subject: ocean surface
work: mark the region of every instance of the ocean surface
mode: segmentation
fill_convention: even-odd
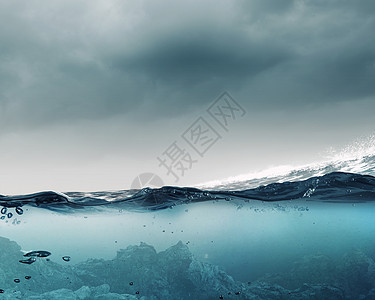
[[[326,162],[304,166],[283,168],[201,185],[196,187],[178,187],[146,188],[139,190],[102,191],[89,193],[45,191],[27,195],[0,195],[0,299],[246,299],[375,299],[375,176],[375,156],[369,152],[353,156],[336,158]]]

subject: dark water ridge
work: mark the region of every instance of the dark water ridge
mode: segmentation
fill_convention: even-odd
[[[306,180],[290,182],[274,183],[252,189],[237,191],[226,191],[202,190],[191,187],[177,187],[167,186],[160,188],[145,188],[141,190],[127,190],[112,192],[105,192],[83,193],[72,192],[64,194],[50,191],[18,196],[6,196],[0,195],[0,205],[3,206],[2,214],[6,214],[6,208],[18,208],[27,205],[58,211],[67,212],[72,209],[82,209],[104,207],[143,210],[158,210],[172,207],[176,205],[208,201],[256,200],[269,202],[280,201],[300,200],[344,203],[369,202],[375,201],[375,177],[352,173],[334,172],[322,176],[310,178]]]

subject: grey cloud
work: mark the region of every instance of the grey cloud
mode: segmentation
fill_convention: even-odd
[[[143,171],[166,174],[155,159],[192,123],[223,90],[228,90],[247,112],[216,145],[214,150],[179,184],[186,185],[265,168],[271,164],[297,163],[314,159],[326,147],[347,143],[356,136],[369,133],[373,128],[375,51],[375,20],[374,1],[324,0],[181,0],[141,1],[119,0],[62,0],[46,1],[38,0],[18,1],[0,1],[0,159],[3,193],[40,189],[75,190],[94,190],[120,188],[130,184],[136,175]]]
[[[293,8],[297,1],[293,0],[281,0],[277,1],[269,0],[257,0],[249,1],[243,0],[238,2],[240,7],[249,18],[248,20],[254,19],[256,20],[260,18],[264,17],[264,15],[273,14],[283,14],[289,11]]]
[[[328,8],[333,9],[340,11],[350,10],[351,12],[355,12],[361,14],[371,14],[375,13],[375,5],[374,1],[370,0],[355,1],[351,0],[316,0],[318,1],[312,0],[305,0],[302,2],[310,7],[315,7],[316,9],[323,10]]]
[[[0,101],[2,130],[11,126],[43,125],[52,122],[65,122],[77,119],[101,119],[120,114],[142,119],[164,118],[170,113],[179,114],[199,109],[222,91],[229,89],[254,108],[304,108],[312,103],[350,101],[374,96],[375,44],[371,37],[374,31],[374,6],[372,1],[270,1],[224,1],[218,1],[176,3],[172,1],[135,3],[114,1],[102,2],[59,1],[43,5],[38,1],[28,1],[26,5],[0,3],[0,14],[3,25],[0,30]]]
[[[135,53],[115,60],[113,66],[121,68],[123,72],[133,72],[146,74],[156,80],[166,80],[170,84],[177,82],[185,82],[189,84],[193,84],[218,78],[229,80],[242,80],[249,76],[253,76],[288,59],[290,52],[275,43],[273,44],[268,41],[254,41],[243,32],[223,32],[213,28],[197,35],[187,30],[168,37],[161,37],[157,44],[145,45]]]

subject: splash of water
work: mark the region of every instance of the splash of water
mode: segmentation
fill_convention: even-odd
[[[339,150],[329,149],[328,153],[323,161],[317,163],[313,163],[297,166],[287,165],[269,168],[265,170],[227,178],[227,179],[213,181],[198,185],[199,188],[210,189],[231,190],[249,188],[254,188],[260,185],[264,185],[276,182],[282,182],[304,180],[316,176],[321,176],[333,172],[348,172],[375,176],[375,134],[359,139]]]

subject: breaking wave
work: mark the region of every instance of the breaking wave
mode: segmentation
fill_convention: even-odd
[[[299,181],[314,177],[322,176],[334,172],[344,172],[375,176],[375,134],[365,139],[359,140],[339,151],[330,150],[327,159],[321,162],[298,166],[283,166],[273,167],[259,172],[236,176],[224,180],[212,181],[201,185],[198,187],[205,189],[234,190],[254,188],[258,186],[278,182],[295,181]]]
[[[70,192],[62,193],[51,191],[41,192],[32,194],[11,196],[0,195],[0,206],[3,206],[2,215],[6,214],[7,208],[14,207],[19,215],[23,213],[22,206],[27,205],[63,212],[72,212],[76,210],[110,208],[144,211],[171,208],[176,205],[208,201],[235,201],[239,200],[282,201],[303,199],[309,201],[340,202],[370,202],[375,201],[375,136],[371,136],[366,139],[356,142],[337,153],[333,152],[330,159],[324,162],[297,167],[279,167],[256,173],[235,177],[222,181],[217,181],[194,187],[180,187],[166,186],[159,188],[146,188],[139,190],[132,190],[104,191],[88,193],[80,192]]]

